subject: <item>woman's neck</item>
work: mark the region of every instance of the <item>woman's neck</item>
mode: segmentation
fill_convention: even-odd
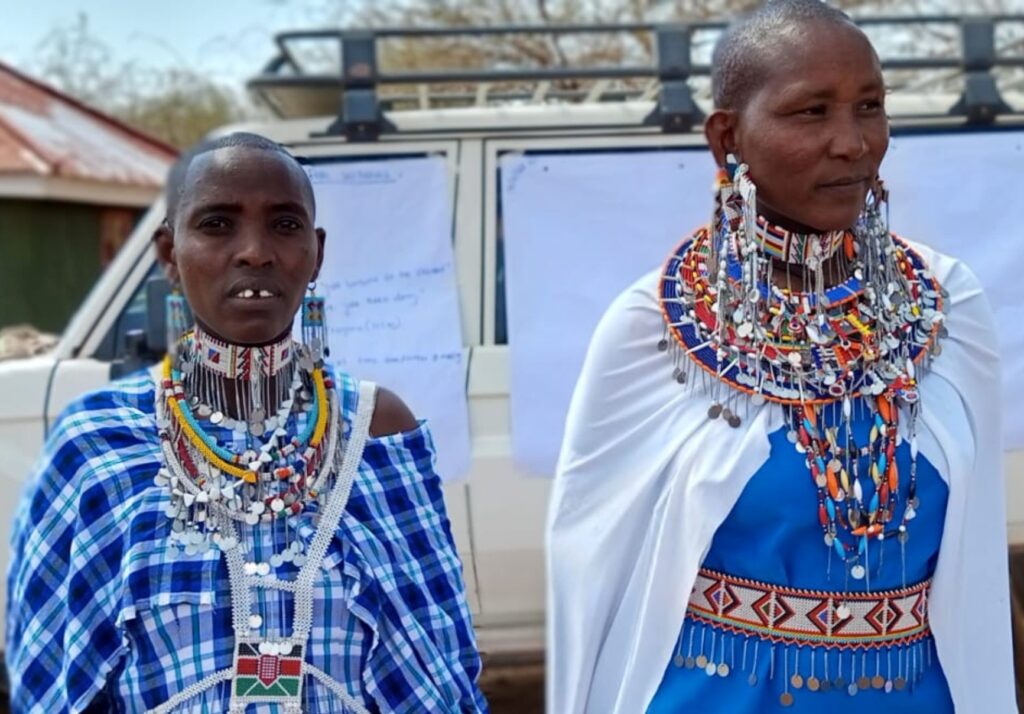
[[[190,397],[198,397],[200,402],[234,419],[247,420],[260,415],[264,418],[276,412],[288,398],[295,374],[295,347],[290,334],[275,342],[259,346],[233,345],[212,335],[197,325],[193,337],[192,348],[186,358],[192,363],[185,377],[186,394]]]

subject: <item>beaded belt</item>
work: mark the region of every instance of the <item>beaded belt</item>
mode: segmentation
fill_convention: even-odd
[[[841,593],[793,589],[731,576],[707,569],[700,569],[689,601],[687,617],[742,635],[753,636],[776,643],[849,649],[877,648],[881,645],[905,645],[926,638],[930,633],[927,612],[927,602],[931,581],[927,580],[904,589],[866,593]]]

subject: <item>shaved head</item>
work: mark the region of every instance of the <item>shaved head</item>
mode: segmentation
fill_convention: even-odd
[[[728,27],[716,44],[712,57],[711,80],[715,109],[742,110],[750,98],[763,83],[772,64],[772,60],[784,40],[812,24],[830,25],[860,31],[847,14],[819,0],[769,0],[754,11],[738,19]]]
[[[189,170],[196,158],[208,153],[227,148],[240,148],[279,154],[293,164],[302,183],[304,192],[309,202],[311,215],[315,215],[315,202],[313,189],[307,175],[300,162],[281,145],[265,137],[252,133],[239,132],[201,142],[181,155],[169,172],[165,189],[167,223],[172,226],[186,190]]]

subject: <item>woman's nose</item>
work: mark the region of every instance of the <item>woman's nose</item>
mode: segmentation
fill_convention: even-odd
[[[272,249],[270,237],[265,235],[263,231],[255,229],[250,229],[242,232],[238,237],[239,243],[235,257],[237,264],[250,267],[266,267],[274,262],[274,254]]]
[[[854,160],[862,158],[867,152],[869,148],[866,132],[857,117],[845,114],[834,118],[833,134],[830,145],[830,152],[833,157]]]

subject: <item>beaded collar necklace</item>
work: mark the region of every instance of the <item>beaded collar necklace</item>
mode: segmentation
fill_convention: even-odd
[[[190,390],[189,374],[193,385],[225,380],[221,373],[210,376],[206,358],[210,353],[208,336],[188,334],[180,340],[175,359],[168,355],[163,366],[157,417],[165,462],[154,482],[171,493],[166,512],[172,523],[172,537],[184,545],[187,553],[200,553],[215,544],[226,550],[237,545],[231,541],[223,543],[217,524],[224,517],[253,527],[263,522],[289,519],[323,498],[333,476],[340,423],[332,379],[325,375],[322,361],[314,361],[303,345],[290,342],[259,349],[277,360],[278,368],[270,371],[287,387],[287,396],[269,419],[260,407],[247,402],[236,406],[253,410],[238,420],[226,417],[223,402],[217,406],[204,405]],[[302,545],[295,539],[284,552],[271,556],[271,563],[289,561],[300,565]],[[256,361],[254,348],[235,348],[218,353],[240,355]],[[265,381],[263,368],[249,372],[250,381]],[[289,424],[303,415],[304,427],[293,433]],[[229,429],[227,438],[215,436]],[[215,401],[219,398],[215,389],[211,391]]]
[[[770,259],[762,248],[756,215],[756,190],[740,165],[732,177],[720,174],[716,193],[718,200],[712,224],[684,241],[670,256],[658,290],[666,325],[658,349],[671,353],[674,377],[680,384],[694,384],[696,375],[710,375],[708,416],[740,427],[742,410],[772,402],[785,409],[789,439],[804,457],[818,495],[818,515],[825,544],[845,567],[847,575],[870,586],[869,540],[896,536],[905,545],[916,509],[916,421],[919,411],[918,374],[941,349],[944,291],[911,247],[889,233],[882,208],[886,197],[880,186],[872,195],[855,228],[827,241],[790,240],[790,244],[817,245],[815,259],[804,263],[816,275],[813,288],[803,292],[789,291],[774,283]],[[843,247],[854,269],[848,279],[836,286],[824,286],[822,250],[834,244]],[[910,442],[909,497],[901,504],[895,447],[905,436]],[[868,416],[872,426],[866,443],[856,443],[852,427],[855,410]],[[901,414],[907,423],[899,429]]]
[[[848,231],[832,231],[822,234],[800,233],[769,223],[765,218],[758,216],[754,241],[759,252],[785,263],[806,265],[808,261],[818,260],[825,261],[832,257],[849,240],[853,239],[852,233]]]
[[[273,376],[290,366],[294,352],[292,338],[290,334],[275,343],[263,346],[242,346],[230,344],[212,336],[197,327],[194,331],[194,347],[199,363],[209,371],[229,379],[248,379],[251,375],[258,374]]]

